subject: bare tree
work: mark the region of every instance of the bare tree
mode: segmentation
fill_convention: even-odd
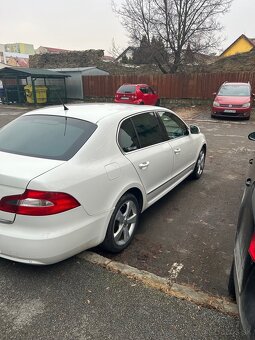
[[[110,49],[107,51],[112,57],[116,58],[120,55],[123,50],[123,48],[122,48],[115,43],[115,39],[113,37],[112,42],[112,44]]]
[[[220,16],[226,13],[229,9],[233,0],[124,0],[119,7],[113,0],[113,10],[120,18],[123,25],[129,33],[132,42],[137,45],[141,42],[142,37],[145,35],[149,44],[151,43],[153,37],[161,40],[169,52],[170,58],[165,58],[164,62],[155,59],[163,73],[173,73],[179,70],[182,64],[184,52],[187,48],[194,52],[208,52],[219,46],[219,35],[216,34],[221,31],[222,27],[219,22]]]

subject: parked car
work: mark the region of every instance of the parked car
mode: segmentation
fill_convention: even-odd
[[[217,93],[213,93],[215,97],[212,106],[212,110],[211,117],[225,117],[238,118],[249,119],[252,107],[254,95],[252,93],[251,87],[249,83],[244,83],[238,82],[234,83],[228,82],[224,82],[220,88]]]
[[[244,192],[239,213],[235,243],[233,263],[231,269],[228,288],[230,296],[236,300],[238,305],[241,322],[245,333],[253,340],[255,339],[255,219],[255,168],[255,163],[253,159],[250,159],[250,165],[249,174],[246,180]],[[249,139],[255,141],[255,131],[249,135]]]
[[[147,105],[152,105],[159,106],[160,104],[160,100],[158,96],[153,89],[149,86],[145,84],[123,84],[117,91],[115,95],[115,100],[114,98],[115,103],[119,103]]]
[[[198,179],[203,173],[206,151],[206,139],[197,126],[189,126],[169,109],[155,107],[115,104],[84,104],[70,106],[68,111],[60,107],[50,107],[28,112],[5,126],[0,131],[0,257],[26,263],[39,264],[49,264],[62,260],[91,247],[101,244],[107,251],[120,252],[129,245],[136,230],[140,214],[188,176]]]

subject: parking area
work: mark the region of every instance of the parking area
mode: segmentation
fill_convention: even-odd
[[[200,107],[188,110],[176,110],[189,124],[198,124],[208,140],[208,149],[205,172],[200,180],[194,181],[188,179],[150,208],[141,216],[140,225],[134,240],[128,249],[118,255],[102,254],[115,260],[137,267],[182,283],[191,285],[208,292],[218,295],[227,295],[227,279],[232,259],[235,231],[240,202],[248,168],[248,162],[255,150],[255,144],[247,139],[247,135],[255,129],[254,117],[248,122],[240,121],[211,120],[209,111]],[[4,125],[26,111],[26,109],[0,106],[0,127]],[[100,249],[95,250],[101,254]]]
[[[128,249],[118,255],[110,255],[113,259],[154,273],[161,276],[166,277],[179,283],[191,285],[215,295],[227,296],[227,284],[229,271],[231,265],[238,212],[249,164],[248,163],[255,150],[255,144],[247,139],[248,134],[255,130],[254,115],[249,122],[243,121],[211,120],[209,110],[198,109],[191,109],[186,113],[179,108],[177,111],[191,124],[197,124],[205,135],[208,143],[208,149],[204,174],[200,180],[194,181],[188,179],[150,208],[141,216],[139,229],[133,242]],[[109,253],[104,255],[109,257]]]

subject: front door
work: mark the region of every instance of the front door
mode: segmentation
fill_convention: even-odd
[[[165,127],[167,134],[169,138],[169,144],[173,150],[174,156],[174,160],[173,177],[180,178],[184,176],[194,168],[197,156],[197,152],[199,147],[199,141],[196,135],[191,135],[186,125],[180,118],[173,114],[169,112],[158,112],[159,115],[162,122]]]

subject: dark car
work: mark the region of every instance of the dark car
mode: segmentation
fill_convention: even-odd
[[[211,117],[225,117],[249,119],[252,107],[253,99],[254,95],[252,93],[250,83],[244,83],[238,82],[234,83],[228,82],[224,82],[220,88],[217,93],[213,93],[215,97],[212,106],[212,110]]]
[[[159,97],[151,87],[146,84],[124,84],[116,92],[114,101],[117,103],[139,104],[142,105],[142,104],[147,105],[154,105],[158,106],[160,105],[160,101]]]
[[[251,339],[255,340],[255,160],[251,159],[249,173],[245,184],[245,188],[240,208],[237,229],[234,252],[234,257],[230,275],[228,289],[231,296],[236,299],[238,306],[242,325],[245,332],[249,337]],[[255,131],[249,135],[249,139],[255,141]]]

